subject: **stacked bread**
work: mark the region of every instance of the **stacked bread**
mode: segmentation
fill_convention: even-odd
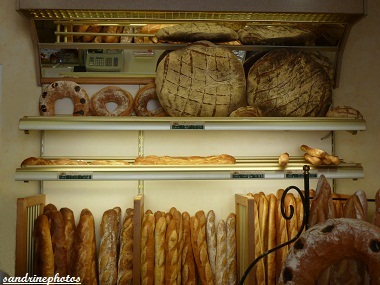
[[[300,148],[304,153],[304,160],[313,165],[339,165],[341,161],[340,160],[338,156],[331,155],[325,151],[321,149],[315,148],[310,147],[306,145],[301,145]]]

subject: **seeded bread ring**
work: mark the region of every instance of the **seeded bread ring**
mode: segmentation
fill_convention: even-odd
[[[156,92],[156,88],[154,83],[151,83],[139,89],[134,100],[134,105],[135,111],[137,116],[158,116],[162,117],[163,116],[167,116],[166,112],[164,110],[161,105],[157,106],[157,108],[152,110],[148,110],[148,103],[153,100],[155,100],[159,102]]]
[[[282,268],[278,284],[282,285],[301,284],[317,284],[318,277],[322,274],[325,269],[339,261],[347,259],[356,259],[366,263],[371,280],[371,285],[380,284],[380,229],[374,225],[362,220],[345,218],[329,219],[325,223],[311,227],[310,229],[303,233],[290,250]]]
[[[69,98],[73,101],[74,107],[73,116],[85,116],[89,114],[90,106],[89,98],[86,91],[81,87],[77,83],[69,81],[56,81],[47,86],[41,96],[40,95],[39,106],[40,114],[43,116],[55,116],[55,103],[58,99]]]
[[[116,86],[109,86],[103,88],[94,94],[91,99],[91,111],[93,115],[100,116],[128,116],[132,114],[133,108],[133,97],[128,91]],[[117,104],[116,110],[111,112],[107,109],[106,104],[112,102]]]

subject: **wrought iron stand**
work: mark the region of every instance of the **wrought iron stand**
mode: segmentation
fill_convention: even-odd
[[[294,207],[290,204],[290,211],[289,215],[286,214],[285,207],[285,203],[284,203],[286,195],[290,190],[296,190],[298,193],[302,201],[304,211],[302,224],[296,236],[290,240],[271,249],[265,252],[256,258],[248,267],[244,273],[239,283],[241,285],[243,285],[249,273],[256,264],[263,258],[273,252],[287,245],[292,243],[297,240],[302,233],[304,229],[308,229],[309,208],[310,192],[309,180],[310,172],[309,174],[310,169],[310,165],[304,165],[303,167],[304,189],[303,193],[298,187],[294,186],[290,186],[285,189],[283,194],[281,198],[281,211],[282,215],[286,220],[290,220],[294,214]]]

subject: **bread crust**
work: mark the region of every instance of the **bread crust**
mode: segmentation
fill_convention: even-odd
[[[128,116],[132,114],[133,110],[133,98],[131,94],[126,90],[122,88],[115,86],[107,86],[96,92],[91,98],[91,113],[96,116]],[[112,102],[117,104],[116,109],[111,112],[107,108],[106,104]]]
[[[133,208],[127,208],[124,215],[123,222],[120,239],[120,253],[118,263],[118,279],[117,284],[120,285],[124,284],[127,285],[133,285],[133,239],[134,241],[133,232],[133,227],[134,229],[133,220],[134,212]]]
[[[74,269],[74,276],[80,277],[82,284],[98,284],[97,260],[97,253],[95,235],[95,228],[94,217],[89,209],[82,209],[75,234]]]
[[[135,111],[137,116],[146,116],[150,117],[154,116],[158,117],[167,116],[166,112],[164,110],[160,104],[156,93],[156,88],[154,83],[151,83],[146,85],[138,90],[133,102]],[[148,102],[155,100],[158,105],[156,108],[152,110],[148,109]]]
[[[155,222],[153,213],[149,212],[145,212],[142,225],[141,244],[141,285],[152,285],[154,282],[154,251],[155,253],[154,244],[154,238]]]
[[[215,267],[216,271],[215,275],[215,279],[214,283],[217,284],[228,284],[228,278],[227,255],[227,231],[226,224],[224,220],[219,220],[217,227],[216,235],[217,239],[216,252],[216,263]]]
[[[153,155],[142,157],[136,157],[134,164],[139,165],[192,165],[215,164],[232,164],[236,163],[236,159],[232,156],[227,154],[220,154],[222,155],[202,156],[188,156],[184,157],[164,156],[157,156]]]
[[[196,274],[196,268],[193,254],[193,250],[191,240],[190,214],[186,211],[182,213],[183,233],[183,243],[182,258],[181,265],[182,263],[181,274],[181,280],[183,285],[197,285]]]
[[[55,116],[55,103],[58,99],[69,98],[73,101],[74,106],[73,115],[76,116],[88,116],[90,109],[90,100],[88,95],[86,91],[80,86],[74,82],[70,81],[56,81],[47,86],[43,92],[40,97],[39,103],[40,115],[45,116]]]
[[[61,214],[62,214],[64,226],[64,230],[66,242],[67,252],[67,273],[72,276],[73,268],[72,269],[74,254],[75,230],[76,227],[74,214],[72,210],[66,207],[60,209]]]
[[[43,215],[38,216],[34,223],[34,271],[37,276],[48,277],[54,277],[54,257],[49,226],[49,221],[47,215],[41,214]]]
[[[191,238],[194,256],[195,261],[200,280],[201,280],[202,284],[206,284],[209,285],[214,284],[213,279],[212,272],[209,260],[207,251],[206,236],[206,216],[203,210],[201,210],[196,212],[195,216],[192,216],[190,220],[191,232]]]
[[[99,274],[99,280],[100,284],[108,284],[113,285],[117,283],[117,249],[119,233],[119,217],[118,212],[114,209],[109,209],[104,212],[102,218],[100,226],[100,242],[98,262]]]
[[[216,280],[216,271],[217,273],[216,266],[217,244],[217,235],[216,228],[215,213],[212,209],[207,213],[206,220],[206,236],[207,250],[210,264],[213,276],[214,283]]]
[[[63,217],[61,212],[57,210],[53,210],[50,217],[51,221],[51,228],[50,228],[52,244],[54,255],[54,272],[59,274],[61,276],[67,276],[67,246],[65,234],[65,227]]]

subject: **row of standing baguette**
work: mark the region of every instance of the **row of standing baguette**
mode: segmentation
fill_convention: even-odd
[[[235,214],[231,213],[227,218],[216,223],[214,210],[210,210],[207,214],[202,210],[196,212],[194,216],[190,216],[188,212],[181,213],[173,206],[168,213],[147,211],[144,215],[142,224],[141,263],[141,278],[142,284],[199,284],[237,284],[236,257]]]
[[[249,193],[246,195],[254,198],[254,246],[255,258],[278,245],[287,242],[296,236],[301,227],[303,218],[303,205],[300,197],[292,192],[287,193],[284,200],[285,213],[289,215],[290,205],[294,207],[294,215],[289,221],[282,217],[280,206],[280,200],[285,190],[279,189],[276,194],[270,194],[266,195],[262,192],[254,193]],[[330,185],[323,175],[319,179],[316,191],[310,189],[310,214],[307,222],[309,227],[323,223],[328,219],[333,218],[349,218],[367,220],[367,199],[364,191],[358,191],[351,195],[340,195],[332,192]],[[290,248],[294,244],[290,244],[271,253],[265,258],[260,260],[252,270],[252,275],[256,284],[265,284],[272,285],[276,284],[282,269],[283,264]],[[367,274],[363,265],[355,261],[345,261],[330,268],[321,276],[318,284],[335,284],[339,285],[348,284],[363,284]],[[380,227],[380,188],[376,194],[376,211],[372,222],[376,225]],[[355,269],[351,275],[348,268]],[[355,283],[347,283],[351,281],[355,279]]]
[[[236,271],[236,253],[235,214],[231,213],[225,220],[221,220],[216,224],[214,211],[210,210],[207,215],[201,210],[191,217],[188,212],[181,213],[173,207],[166,213],[158,211],[154,214],[149,210],[143,215],[141,233],[141,284],[197,284],[199,279],[202,284],[236,284],[237,280]],[[133,284],[133,209],[128,208],[121,223],[121,209],[117,207],[107,210],[103,214],[100,226],[99,247],[97,251],[94,219],[92,213],[87,209],[83,209],[76,226],[73,212],[68,208],[57,209],[55,205],[49,204],[44,207],[44,213],[36,219],[34,232],[35,246],[35,252],[34,273],[38,276],[53,276],[58,272],[60,277],[68,275],[80,278],[82,284]]]

